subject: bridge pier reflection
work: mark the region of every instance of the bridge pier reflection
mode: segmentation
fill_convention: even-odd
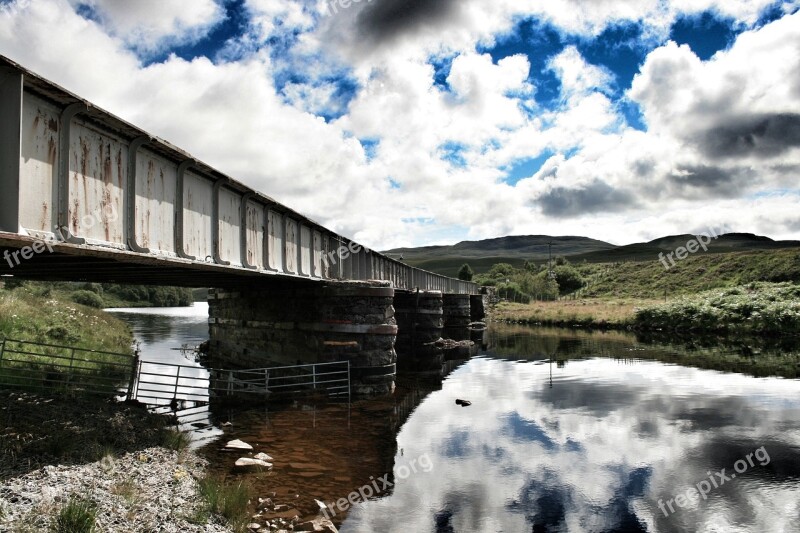
[[[213,289],[209,296],[210,361],[212,366],[223,368],[259,368],[300,364],[350,361],[352,393],[357,396],[376,396],[393,393],[397,368],[405,371],[442,373],[446,347],[452,355],[453,347],[444,342],[443,337],[457,341],[470,341],[471,296],[443,294],[439,291],[398,291],[389,282],[364,281],[360,282],[329,282],[319,285],[275,283],[248,290]],[[458,359],[462,353],[468,357],[473,350],[461,349]]]

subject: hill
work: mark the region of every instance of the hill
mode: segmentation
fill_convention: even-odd
[[[584,260],[588,262],[599,263],[621,261],[648,261],[657,258],[659,253],[669,253],[695,239],[690,233],[659,238],[645,243],[637,243],[616,247],[612,250],[587,252],[570,257],[570,261],[579,262]],[[707,244],[708,252],[703,253],[723,253],[768,250],[775,250],[800,247],[800,241],[776,241],[767,237],[746,233],[729,233],[712,240]]]
[[[568,257],[571,262],[605,263],[627,261],[652,261],[657,259],[659,253],[668,253],[695,238],[689,234],[662,237],[648,242],[618,246],[599,240],[575,236],[555,237],[542,235],[512,236],[475,241],[465,241],[449,246],[430,246],[414,248],[398,248],[384,252],[393,257],[403,256],[403,261],[411,265],[448,276],[456,276],[461,265],[467,261],[476,273],[487,272],[492,265],[499,263],[508,263],[518,268],[522,267],[525,261],[544,262],[548,257],[548,243],[552,243],[552,255]],[[800,241],[776,241],[767,237],[746,233],[729,233],[712,240],[708,246],[708,253],[721,253],[800,248]]]
[[[403,261],[414,266],[445,275],[456,276],[459,268],[465,262],[469,263],[475,272],[485,272],[493,265],[499,263],[509,263],[517,267],[522,267],[525,261],[543,261],[548,259],[548,243],[552,243],[552,256],[568,256],[613,250],[616,246],[606,242],[585,237],[569,236],[556,237],[541,235],[528,236],[512,236],[475,241],[463,241],[454,245],[442,246],[430,246],[414,248],[399,248],[382,252],[394,257],[403,256]]]

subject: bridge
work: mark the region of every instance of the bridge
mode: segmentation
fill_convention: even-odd
[[[428,370],[442,362],[435,343],[449,327],[461,336],[470,319],[481,318],[483,306],[475,284],[424,271],[365,247],[227,176],[165,140],[151,135],[0,55],[0,274],[35,280],[105,282],[214,288],[209,297],[210,354],[227,364],[259,366],[349,360],[355,373],[356,393],[377,394],[391,390],[396,366]]]

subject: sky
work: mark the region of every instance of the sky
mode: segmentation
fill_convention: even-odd
[[[580,235],[620,244],[715,228],[800,240],[800,0],[61,0],[0,0],[0,53],[136,125],[183,148],[197,158],[327,226],[374,249],[451,243],[510,235]]]

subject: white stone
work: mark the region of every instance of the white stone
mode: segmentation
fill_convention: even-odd
[[[251,458],[240,458],[235,462],[235,466],[240,467],[247,467],[245,468],[254,467],[259,467],[264,468],[271,469],[273,465],[271,463],[257,459]]]
[[[262,452],[255,455],[254,458],[259,460],[264,461],[270,462],[275,460],[272,457],[265,453]]]
[[[252,446],[242,441],[237,439],[238,440],[233,440],[227,443],[224,449],[237,450],[253,450]]]

